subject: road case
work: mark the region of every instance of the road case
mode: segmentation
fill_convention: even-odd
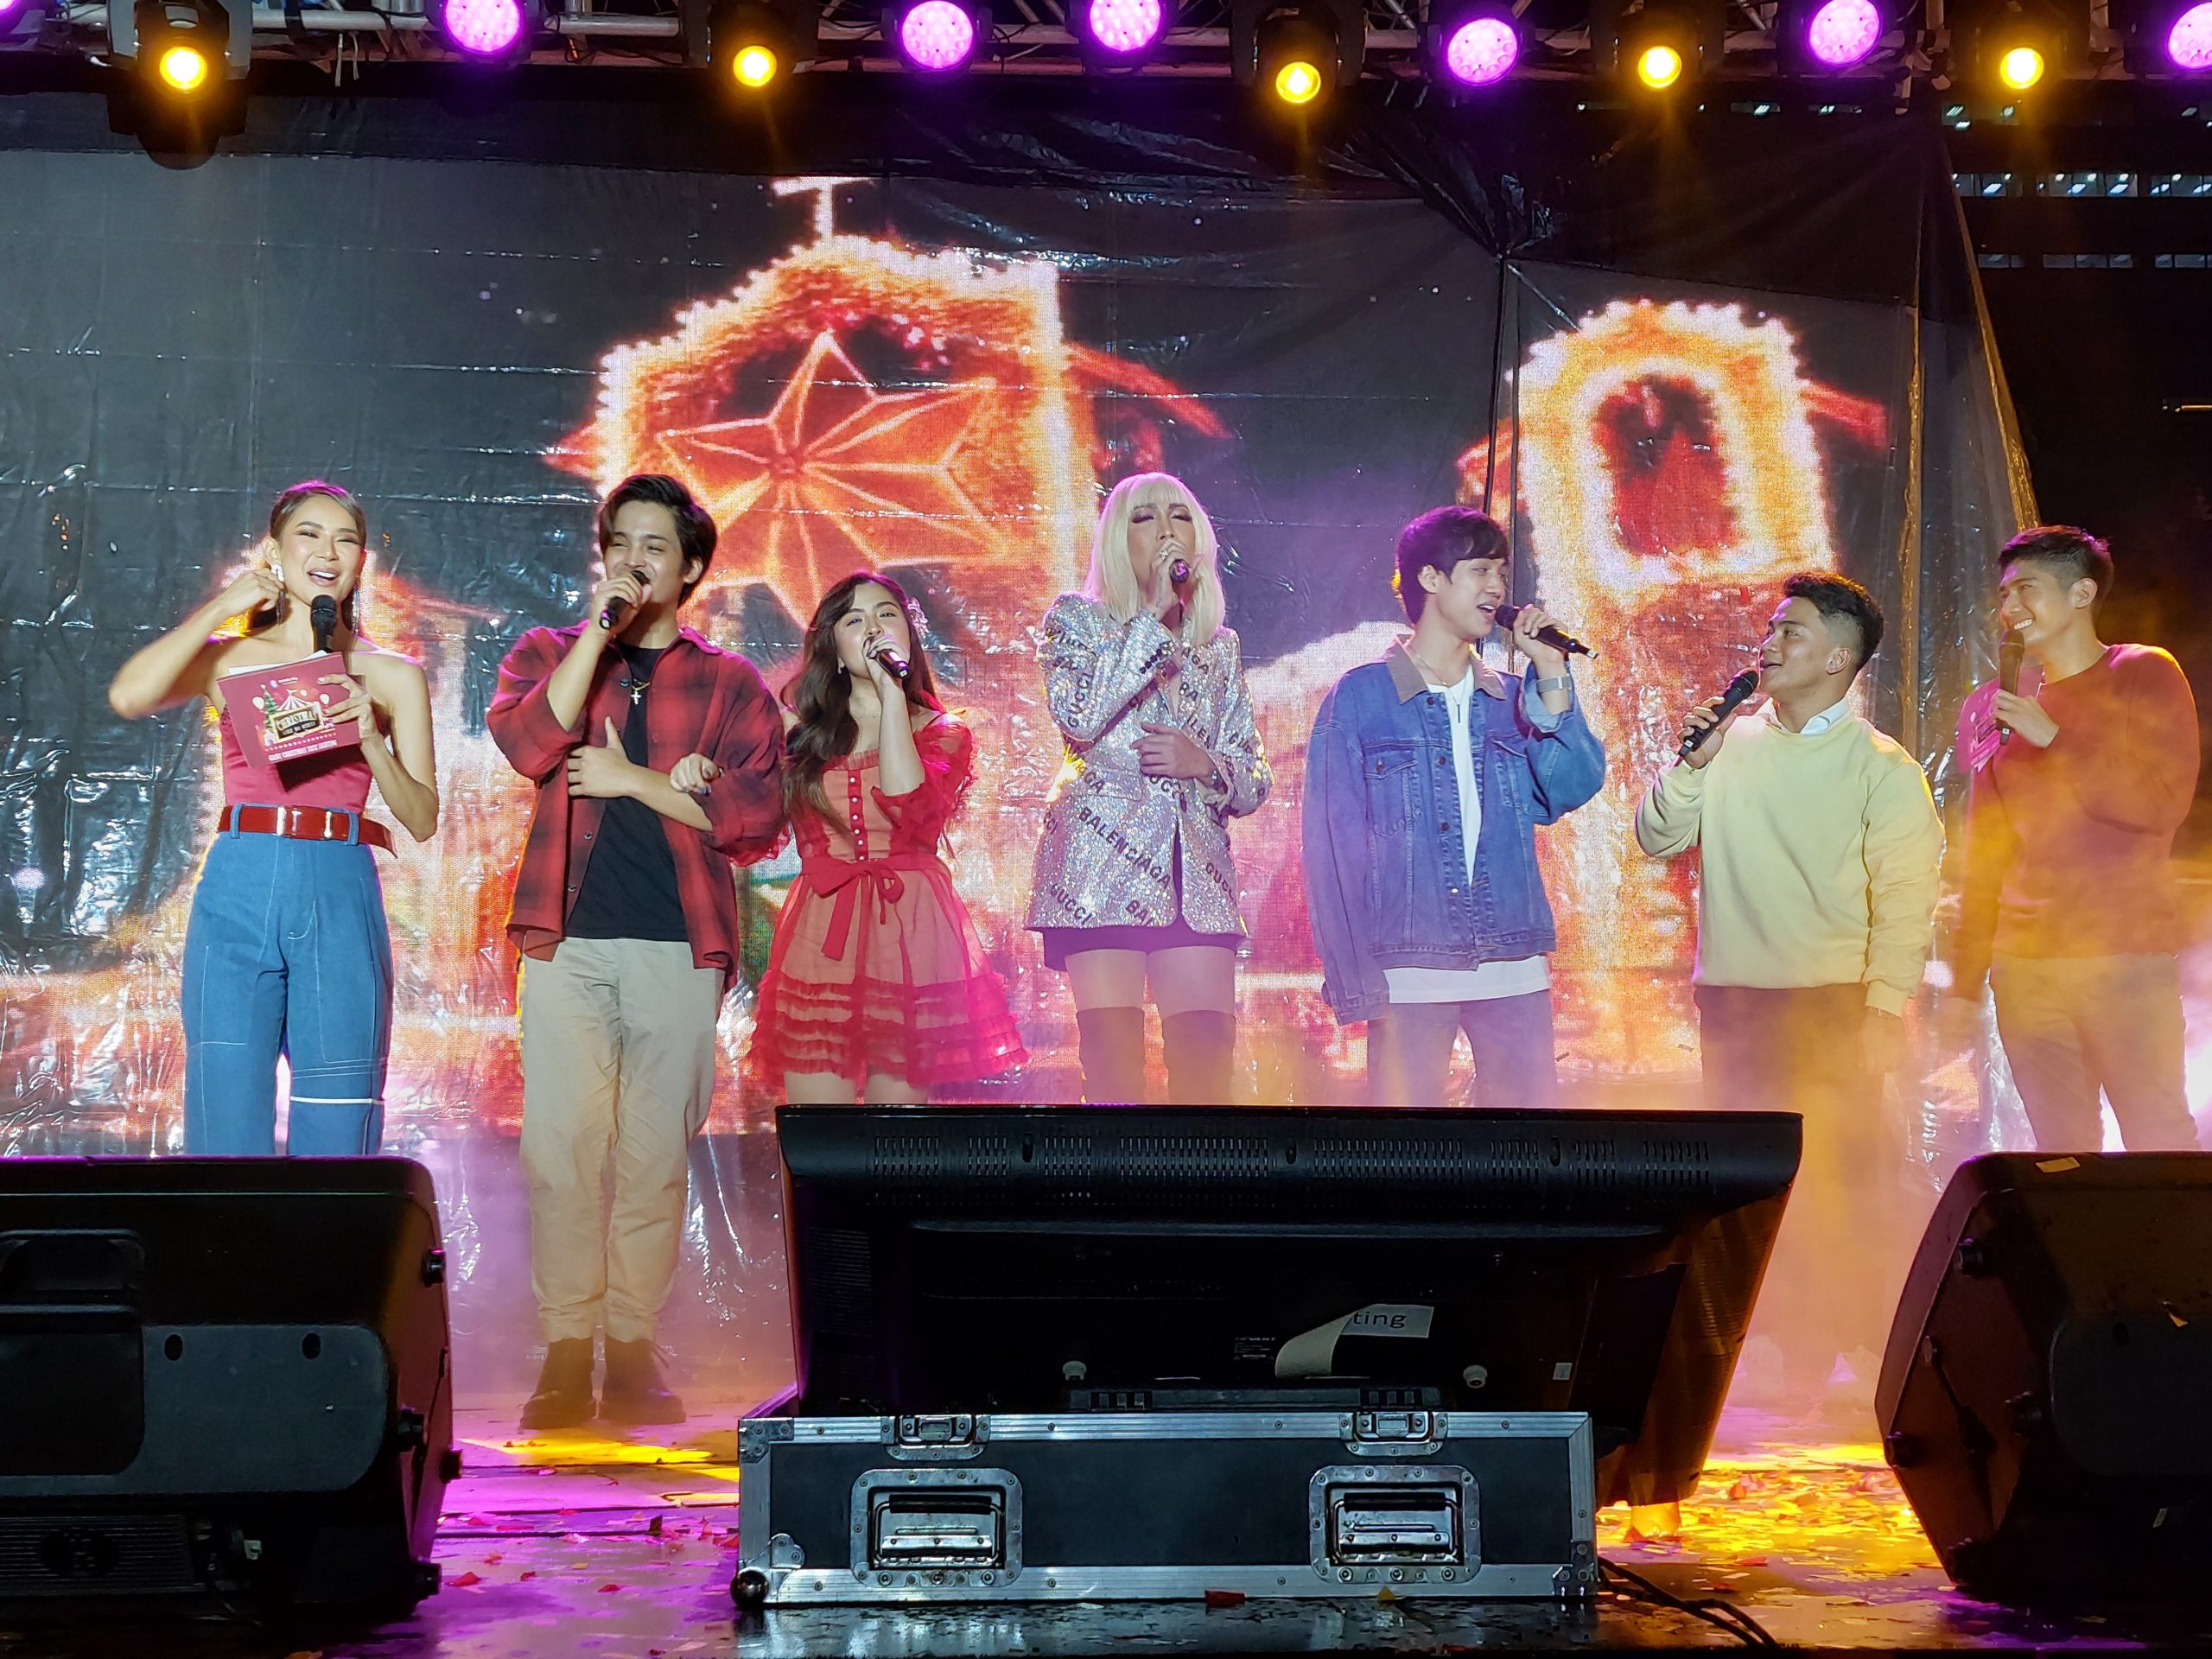
[[[1183,1599],[1218,1592],[1255,1597],[1586,1598],[1597,1586],[1592,1428],[1585,1413],[1490,1414],[1433,1410],[1236,1409],[904,1417],[753,1418],[740,1426],[741,1561],[734,1592],[741,1605]]]

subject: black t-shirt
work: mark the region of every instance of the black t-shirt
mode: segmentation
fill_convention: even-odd
[[[582,938],[689,942],[673,859],[661,814],[642,802],[621,797],[607,801],[599,828],[589,847],[579,893],[568,917],[566,936]],[[623,730],[623,750],[632,763],[647,764],[646,716],[651,680],[666,649],[635,649],[619,643],[633,702]]]

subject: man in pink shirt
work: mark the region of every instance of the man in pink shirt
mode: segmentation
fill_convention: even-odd
[[[1973,780],[1964,898],[1954,957],[1953,996],[1978,999],[1985,976],[1993,988],[1999,1036],[2041,1150],[2080,1151],[2101,1147],[2101,1095],[2109,1100],[2130,1150],[2196,1150],[2199,1144],[2183,1089],[2183,1024],[2179,987],[2180,900],[2170,864],[2172,838],[2190,809],[2199,769],[2199,728],[2190,687],[2174,658],[2157,647],[2101,641],[2095,611],[2113,584],[2113,561],[2103,542],[2079,529],[2039,526],[2012,538],[2001,555],[2000,617],[2043,675],[2035,695],[1999,692],[1993,712],[2012,736]]]

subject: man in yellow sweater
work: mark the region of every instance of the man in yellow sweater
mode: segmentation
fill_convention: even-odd
[[[1931,942],[1944,837],[1923,772],[1910,753],[1851,710],[1849,690],[1881,639],[1884,620],[1872,597],[1854,582],[1824,573],[1789,577],[1760,651],[1761,712],[1717,718],[1719,698],[1700,705],[1687,724],[1703,736],[1685,761],[1662,771],[1641,803],[1635,829],[1643,850],[1662,858],[1697,847],[1702,860],[1695,982],[1709,1106],[1796,1110],[1805,1116],[1805,1155],[1790,1222],[1777,1246],[1773,1283],[1798,1318],[1783,1325],[1786,1370],[1807,1393],[1827,1380],[1839,1355],[1880,1353],[1903,1274],[1888,1198],[1897,1191],[1903,1152],[1883,1110],[1881,1079],[1906,1058],[1903,1012],[1919,986]]]

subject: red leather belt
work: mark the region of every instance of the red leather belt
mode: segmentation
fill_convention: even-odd
[[[218,820],[218,830],[272,835],[308,841],[353,842],[392,852],[391,835],[385,826],[349,811],[311,806],[246,805],[226,807]]]

